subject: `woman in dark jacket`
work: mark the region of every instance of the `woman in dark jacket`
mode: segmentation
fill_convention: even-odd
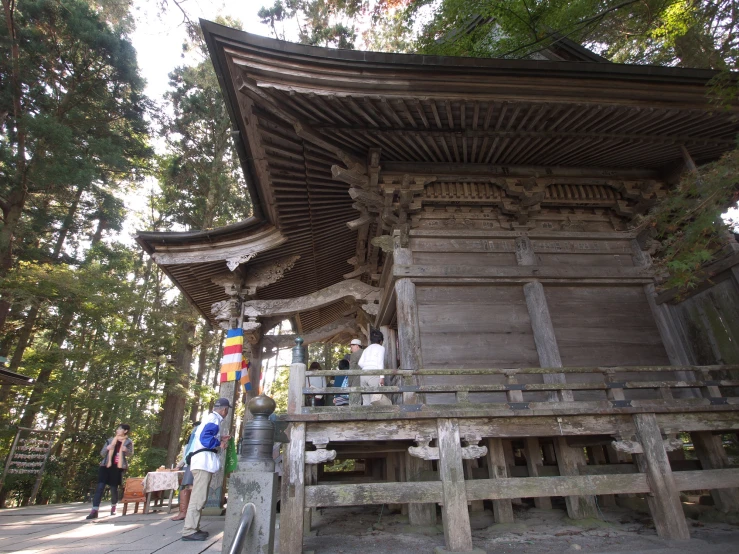
[[[91,512],[86,519],[97,519],[100,504],[106,485],[111,488],[111,515],[115,515],[118,498],[118,489],[122,482],[122,476],[128,465],[128,458],[133,455],[133,442],[128,436],[131,427],[126,424],[120,424],[116,430],[115,436],[108,439],[100,452],[102,458],[98,470],[98,482],[93,501],[93,506]]]

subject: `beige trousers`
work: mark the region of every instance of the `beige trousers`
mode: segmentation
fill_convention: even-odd
[[[380,376],[360,376],[360,386],[365,387],[379,387],[381,378]],[[377,401],[383,395],[377,394],[362,394],[362,405],[370,405],[373,401]]]
[[[199,530],[201,514],[207,499],[210,482],[213,474],[204,470],[196,470],[192,470],[194,482],[193,481],[192,491],[183,529],[183,535],[189,535]]]

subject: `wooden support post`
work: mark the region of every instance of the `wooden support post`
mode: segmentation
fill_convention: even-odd
[[[694,357],[682,332],[680,326],[668,304],[657,305],[655,300],[656,292],[653,284],[644,285],[644,291],[665,350],[671,365],[680,366],[691,365],[695,363]],[[675,377],[680,380],[690,381],[694,380],[692,373],[687,371],[675,371]],[[680,397],[699,397],[698,391],[688,388],[677,391]]]
[[[503,440],[502,444],[504,455],[505,462],[508,467],[508,476],[512,475],[513,468],[515,467],[515,455],[513,449],[513,445],[511,440]],[[521,498],[514,498],[510,501],[515,504],[521,504]]]
[[[305,381],[306,363],[292,363],[290,367],[290,371],[288,383],[288,414],[298,414],[302,412],[302,409],[305,405],[305,398],[302,391],[305,386]]]
[[[203,510],[203,515],[215,515],[220,516],[223,512],[223,499],[226,493],[227,481],[225,477],[225,467],[226,449],[222,449],[218,454],[220,462],[220,468],[218,472],[214,473],[210,481],[206,503]],[[219,389],[219,396],[228,399],[232,407],[220,424],[221,436],[234,435],[235,423],[234,413],[236,409],[237,395],[237,389],[235,381],[221,383]]]
[[[689,540],[690,536],[677,489],[664,445],[661,433],[654,414],[635,414],[633,418],[636,429],[636,436],[643,449],[643,454],[635,454],[640,471],[646,473],[651,492],[647,499],[658,535],[663,538],[681,540]]]
[[[305,497],[305,423],[295,423],[291,423],[290,441],[287,445],[286,474],[287,479],[286,504],[282,507],[280,533],[280,551],[286,554],[302,554],[304,528],[303,524]]]
[[[567,444],[565,437],[556,437],[554,443],[558,464],[560,476],[566,476],[579,475],[579,466],[587,464],[583,448],[571,447]],[[589,495],[582,495],[565,497],[568,515],[572,519],[597,518],[597,511],[594,497]]]
[[[549,311],[543,286],[539,281],[527,283],[523,287],[535,342],[539,359],[539,366],[544,367],[563,367]],[[572,402],[574,398],[572,391],[562,390],[558,392],[550,392],[549,401],[559,401]],[[552,384],[566,382],[564,374],[544,374],[543,379],[544,383]]]
[[[385,458],[385,473],[384,477],[386,482],[398,482],[398,452],[388,452]],[[401,509],[399,504],[390,504],[387,508],[391,511],[398,511]]]
[[[410,455],[406,453],[405,454],[401,453],[397,453],[398,470],[399,480],[402,483],[408,482],[409,480],[407,476],[408,475],[406,459]],[[409,515],[409,504],[403,503],[400,508],[402,515]]]
[[[700,462],[703,469],[722,469],[730,467],[728,457],[722,444],[720,435],[714,435],[711,431],[690,432],[696,454]],[[725,512],[734,511],[739,511],[739,489],[733,488],[728,488],[724,489],[711,489],[711,494],[715,504],[718,509]]]
[[[315,512],[315,508],[304,507],[303,524],[303,532],[305,536],[309,535],[312,529],[313,515]],[[304,479],[305,479],[304,486],[310,486],[316,484],[313,478],[313,470],[315,466],[311,464],[307,464],[303,467],[305,468]]]
[[[542,464],[542,454],[538,439],[534,437],[527,437],[524,441],[524,449],[528,472],[529,477],[539,477],[540,473],[539,469]],[[551,509],[552,507],[551,499],[548,497],[535,497],[534,499],[535,507],[542,509]]]
[[[503,442],[500,438],[488,438],[486,441],[488,451],[486,460],[490,479],[504,479],[509,477],[509,473],[504,453]],[[511,500],[507,499],[503,500],[492,500],[493,506],[494,518],[496,523],[513,523],[514,519]]]
[[[447,549],[454,552],[466,552],[472,550],[472,541],[471,532],[462,462],[462,454],[458,423],[454,420],[442,418],[437,420],[440,478],[442,483],[443,495],[442,520],[446,545]]]
[[[605,447],[602,445],[593,445],[591,449],[594,461],[596,465],[607,465],[608,463],[605,452]],[[616,507],[616,502],[615,495],[610,494],[606,495],[599,495],[598,500],[601,506],[608,507]]]
[[[543,456],[543,460],[545,465],[556,465],[556,456],[553,443],[551,440],[548,439],[544,441],[540,441],[540,445],[542,449]]]
[[[430,503],[420,504],[414,503],[408,505],[409,524],[416,526],[432,526],[436,524],[436,503]],[[420,459],[405,453],[406,478],[408,482],[421,481],[427,480],[428,473],[432,472],[432,465],[430,461]]]
[[[464,471],[465,475],[465,479],[469,481],[474,479],[474,471],[478,466],[478,459],[464,459],[463,462]],[[484,512],[484,504],[483,500],[472,500],[468,502],[470,512]]]

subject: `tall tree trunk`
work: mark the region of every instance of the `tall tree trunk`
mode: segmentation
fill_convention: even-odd
[[[177,351],[174,362],[174,368],[169,373],[165,387],[165,397],[160,414],[160,431],[152,436],[152,446],[168,450],[165,460],[166,467],[173,464],[178,453],[180,436],[182,428],[186,405],[193,351],[192,339],[194,338],[196,327],[192,320],[183,313],[184,319],[180,325]]]
[[[23,120],[23,112],[22,99],[23,91],[20,74],[20,47],[14,20],[15,12],[15,3],[10,0],[2,0],[6,26],[11,43],[10,47],[11,69],[10,81],[12,93],[13,121],[9,126],[9,134],[15,138],[15,159],[13,164],[15,173],[11,179],[11,189],[9,194],[0,204],[3,214],[3,226],[0,230],[0,278],[5,277],[12,267],[12,253],[14,238],[28,194],[27,181],[27,169],[28,164],[26,146],[27,135]],[[2,298],[0,302],[0,332],[2,332],[11,306],[7,298]]]
[[[24,427],[33,427],[36,416],[41,408],[40,404],[43,391],[50,378],[53,371],[63,360],[61,356],[57,355],[50,358],[46,364],[44,364],[36,380],[30,397],[26,405],[21,421],[20,425]],[[65,341],[75,314],[71,311],[64,313],[61,320],[50,341],[50,349],[55,347],[58,351]]]
[[[190,414],[190,421],[194,423],[197,419],[200,408],[200,392],[199,388],[202,384],[206,372],[208,355],[209,350],[212,346],[211,325],[207,322],[203,325],[198,361],[198,367],[195,384],[196,384]]]

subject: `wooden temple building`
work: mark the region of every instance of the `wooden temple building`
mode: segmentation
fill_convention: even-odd
[[[684,170],[716,159],[737,144],[737,107],[715,110],[706,97],[710,71],[612,64],[576,48],[552,50],[540,60],[450,58],[323,49],[272,40],[204,22],[203,29],[233,122],[233,135],[255,210],[251,219],[223,228],[184,233],[140,233],[137,239],[206,319],[226,327],[242,324],[249,343],[254,383],[264,348],[293,346],[293,338],[266,334],[286,317],[305,342],[345,342],[378,327],[386,337],[386,387],[372,389],[392,397],[392,406],[306,407],[305,395],[336,392],[340,389],[304,390],[303,364],[292,365],[286,472],[283,489],[281,552],[301,553],[303,525],[313,507],[367,504],[401,504],[413,524],[435,524],[440,513],[448,551],[473,551],[468,512],[492,506],[496,522],[513,522],[512,500],[532,497],[539,508],[551,508],[553,498],[563,498],[570,518],[598,517],[596,501],[611,506],[622,495],[645,495],[659,536],[677,539],[690,538],[679,496],[683,490],[710,489],[719,510],[739,510],[739,469],[730,468],[720,435],[739,431],[739,366],[699,364],[673,305],[658,302],[650,257],[629,224],[670,191]],[[315,467],[334,457],[375,459],[363,482],[335,483]],[[683,461],[680,433],[689,433],[699,461]],[[726,277],[739,291],[739,271]]]

